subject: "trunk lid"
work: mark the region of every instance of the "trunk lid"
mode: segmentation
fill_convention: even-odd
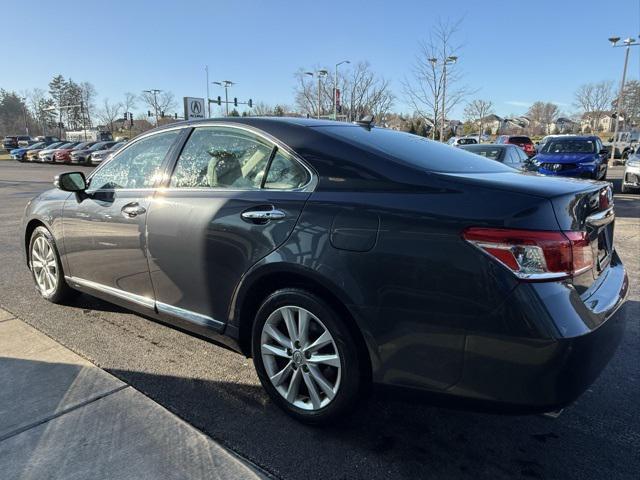
[[[459,182],[521,194],[525,193],[536,197],[548,199],[551,203],[560,230],[567,231],[587,232],[593,256],[593,268],[573,278],[574,287],[581,293],[588,289],[605,270],[609,264],[613,250],[614,214],[613,190],[610,183],[561,177],[549,177],[533,173],[501,172],[500,173],[458,174],[446,174],[447,177],[454,177]]]

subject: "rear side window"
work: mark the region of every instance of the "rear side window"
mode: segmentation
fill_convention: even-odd
[[[368,129],[353,125],[333,126],[313,127],[336,139],[340,140],[366,151],[386,156],[405,164],[429,171],[448,173],[481,172],[485,173],[496,172],[511,172],[511,169],[499,163],[461,149],[453,149],[445,144],[429,140],[417,135],[381,128]]]
[[[270,157],[273,150],[273,146],[250,132],[233,128],[217,127],[201,127],[195,129],[189,138],[178,160],[172,176],[170,186],[178,188],[212,188],[250,190],[259,189]]]
[[[521,145],[522,144],[532,144],[532,142],[529,137],[523,136],[514,136],[509,138],[509,143]]]
[[[176,188],[204,188],[242,190],[272,189],[285,190],[300,188],[309,181],[309,175],[306,169],[284,151],[279,150],[271,143],[250,131],[229,127],[198,127],[192,133],[179,157],[169,186]]]

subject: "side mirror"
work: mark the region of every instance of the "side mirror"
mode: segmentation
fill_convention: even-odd
[[[79,192],[84,191],[88,186],[84,174],[81,172],[67,172],[56,176],[54,182],[55,187],[61,190],[71,192]]]

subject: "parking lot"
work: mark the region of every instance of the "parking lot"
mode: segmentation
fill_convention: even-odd
[[[560,478],[567,479],[636,478],[640,467],[640,417],[637,413],[640,390],[640,195],[616,195],[616,246],[628,270],[631,289],[627,305],[618,313],[627,319],[627,332],[618,352],[596,383],[557,419],[538,416],[503,416],[459,411],[376,395],[346,421],[330,428],[307,427],[286,416],[269,401],[254,372],[251,361],[225,349],[83,294],[71,306],[63,307],[48,303],[37,294],[23,259],[19,224],[27,200],[50,187],[53,175],[70,167],[0,161],[0,306],[142,392],[233,451],[263,468],[276,478],[292,479],[307,478]],[[609,178],[619,193],[622,167],[609,169]]]

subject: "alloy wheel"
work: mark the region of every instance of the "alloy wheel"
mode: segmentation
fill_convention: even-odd
[[[31,266],[37,286],[44,296],[48,296],[55,292],[58,282],[58,268],[53,248],[47,239],[43,236],[39,236],[34,240],[31,252]]]
[[[283,306],[274,311],[267,319],[262,329],[261,340],[261,357],[267,374],[272,384],[281,396],[294,406],[304,410],[318,410],[327,406],[335,397],[340,386],[341,374],[341,362],[340,355],[333,337],[327,328],[314,314],[303,308],[295,306]]]

